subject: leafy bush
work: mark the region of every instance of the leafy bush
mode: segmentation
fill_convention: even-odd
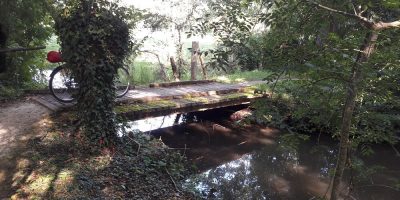
[[[21,96],[21,91],[18,90],[12,87],[9,87],[0,85],[0,101],[12,99],[18,97],[20,94]]]

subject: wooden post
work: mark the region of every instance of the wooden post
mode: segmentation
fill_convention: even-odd
[[[192,44],[192,48],[191,65],[191,80],[196,80],[197,63],[198,59],[199,46],[199,42],[195,41],[193,41]]]
[[[203,78],[205,80],[207,80],[207,76],[206,67],[204,63],[204,61],[202,57],[202,53],[199,54],[199,59],[202,70]]]

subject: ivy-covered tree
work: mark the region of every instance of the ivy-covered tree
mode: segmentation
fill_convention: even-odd
[[[125,59],[130,51],[131,47],[128,22],[126,20],[130,14],[129,9],[123,7],[119,7],[118,4],[104,0],[93,0],[91,1],[78,1],[67,6],[62,13],[56,20],[56,28],[61,44],[62,56],[65,61],[72,72],[79,86],[79,90],[76,95],[78,101],[77,106],[81,126],[86,138],[93,142],[108,146],[113,145],[117,136],[117,125],[113,108],[115,96],[115,86],[113,81],[118,67],[122,67]]]

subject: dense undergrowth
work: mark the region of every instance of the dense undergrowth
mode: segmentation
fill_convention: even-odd
[[[272,96],[271,98],[259,100],[253,103],[255,110],[254,115],[249,119],[259,124],[276,127],[297,137],[303,137],[303,135],[315,135],[328,134],[335,138],[338,138],[339,127],[342,108],[335,106],[342,101],[341,96],[337,94],[341,92],[338,88],[330,90],[327,96],[325,87],[304,87],[310,84],[308,80],[293,79],[280,81],[276,84],[265,84],[258,87],[268,91]],[[352,128],[352,148],[360,149],[362,154],[372,154],[372,145],[382,143],[394,146],[398,141],[399,136],[400,118],[397,113],[400,108],[399,104],[395,102],[379,103],[380,102],[371,103],[372,99],[364,98],[364,102],[357,104],[355,123]]]
[[[176,151],[168,148],[160,141],[152,138],[148,135],[140,133],[133,134],[132,132],[123,135],[115,147],[106,149],[101,149],[95,146],[90,146],[76,130],[76,117],[74,113],[56,113],[51,117],[47,127],[47,132],[29,142],[30,150],[19,157],[22,162],[16,174],[15,184],[18,189],[11,199],[94,199],[98,198],[115,199],[195,199],[190,193],[182,190],[179,183],[187,176],[192,168],[187,162],[185,158]]]

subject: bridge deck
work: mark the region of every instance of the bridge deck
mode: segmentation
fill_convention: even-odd
[[[132,120],[148,117],[152,117],[176,113],[181,113],[229,106],[247,103],[254,99],[260,98],[266,95],[254,95],[252,90],[248,87],[258,84],[265,83],[264,81],[252,81],[252,82],[229,84],[214,82],[168,87],[157,87],[153,88],[145,87],[131,90],[122,98],[117,99],[116,112]],[[47,94],[34,96],[33,99],[51,110],[56,111],[65,108],[71,107],[74,104],[66,104],[58,102],[50,94]]]

